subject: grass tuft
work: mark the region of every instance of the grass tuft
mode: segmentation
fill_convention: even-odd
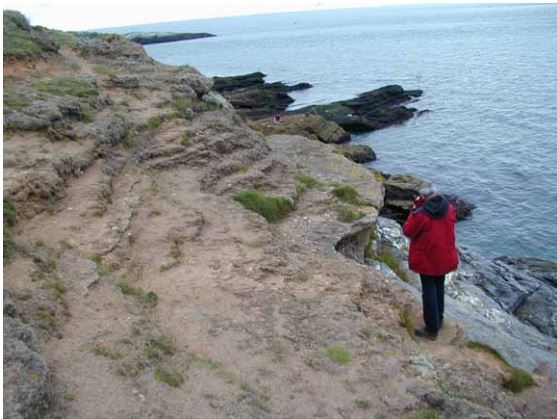
[[[148,358],[152,360],[162,360],[166,356],[170,356],[174,355],[178,351],[175,345],[170,339],[163,335],[162,335],[154,339],[150,339],[145,345],[145,353]]]
[[[473,349],[485,352],[493,356],[506,365],[509,366],[508,361],[501,355],[499,351],[488,345],[477,341],[469,341],[466,346],[471,349]]]
[[[47,329],[50,330],[54,329],[56,326],[56,321],[53,314],[47,311],[37,311],[34,315],[36,318],[42,322],[42,326]]]
[[[273,197],[267,196],[255,190],[246,190],[238,193],[234,195],[234,200],[242,204],[247,209],[260,214],[269,222],[276,222],[286,217],[290,212],[294,210],[294,206],[290,199],[283,197]]]
[[[485,352],[493,356],[505,365],[510,371],[510,376],[504,379],[503,387],[515,393],[519,393],[526,389],[536,385],[536,384],[532,376],[526,371],[520,368],[512,366],[500,353],[499,351],[488,345],[477,341],[470,341],[466,344],[468,348]]]
[[[163,382],[174,388],[180,387],[184,381],[183,377],[177,372],[169,372],[161,368],[157,368],[155,372],[155,379],[158,381]]]
[[[411,312],[411,307],[407,305],[402,308],[401,309],[399,313],[399,325],[407,330],[408,334],[412,336],[414,335],[415,327],[412,317]]]
[[[318,188],[319,187],[323,185],[320,181],[313,177],[308,175],[300,174],[297,178],[298,182],[302,184],[308,189]]]
[[[385,264],[402,280],[406,282],[408,281],[408,274],[405,269],[401,267],[399,262],[396,258],[391,255],[387,253],[382,252],[373,255],[374,259]]]
[[[15,250],[10,227],[15,224],[16,216],[17,215],[15,206],[10,201],[4,200],[3,203],[3,259],[4,263],[8,263],[13,255]]]
[[[359,409],[365,410],[369,410],[372,406],[372,405],[371,401],[367,400],[356,400],[355,403],[356,407]]]
[[[349,363],[352,358],[351,354],[349,350],[342,346],[333,346],[325,349],[325,355],[332,361],[336,363],[341,365],[345,365]]]
[[[333,195],[342,201],[350,204],[357,205],[366,205],[366,203],[359,194],[355,188],[350,185],[342,184],[338,184],[332,191]]]
[[[536,385],[536,384],[532,376],[526,371],[522,369],[516,367],[510,366],[510,370],[511,374],[509,378],[504,380],[503,387],[515,393],[519,393],[526,389]]]
[[[143,303],[145,307],[150,308],[155,308],[158,302],[158,297],[156,293],[150,291],[146,293],[142,290],[129,284],[129,283],[123,280],[121,280],[116,283],[116,287],[125,295],[131,296]]]
[[[93,353],[97,356],[101,356],[114,360],[122,358],[123,355],[119,352],[115,350],[107,348],[103,346],[99,345],[98,345],[93,349]]]
[[[360,211],[344,205],[339,205],[333,206],[333,210],[337,213],[337,219],[342,222],[349,223],[362,218],[366,215]]]
[[[62,285],[60,281],[56,280],[51,284],[51,289],[56,299],[61,299],[66,290],[64,286]]]

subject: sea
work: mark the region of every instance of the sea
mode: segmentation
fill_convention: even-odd
[[[175,65],[190,64],[207,76],[228,76],[260,71],[268,75],[266,81],[309,82],[314,88],[290,94],[295,100],[291,109],[345,99],[385,85],[399,84],[406,89],[423,89],[424,95],[408,106],[431,111],[398,126],[353,137],[354,143],[371,145],[379,158],[368,165],[387,173],[408,173],[433,181],[441,191],[453,193],[478,205],[472,217],[457,224],[457,242],[489,258],[504,255],[557,259],[557,5],[535,5],[436,5],[379,7],[275,14],[182,21],[104,29],[111,32],[158,31],[211,32],[217,37],[145,46],[147,53],[158,61]],[[176,18],[188,18],[177,9]]]

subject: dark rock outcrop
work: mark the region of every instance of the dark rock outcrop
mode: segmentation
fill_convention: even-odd
[[[422,94],[422,90],[405,91],[400,85],[391,85],[363,93],[352,99],[343,101],[339,101],[326,105],[313,105],[296,110],[291,113],[312,112],[338,124],[349,132],[367,132],[385,128],[392,125],[401,123],[413,117],[415,109],[399,105],[405,103]]]
[[[372,148],[366,145],[356,144],[344,144],[337,146],[337,150],[346,157],[356,163],[365,163],[370,162],[376,160],[376,155]]]
[[[413,205],[413,201],[418,194],[419,189],[428,181],[411,175],[405,174],[384,175],[386,179],[385,184],[385,205],[382,210],[381,216],[392,219],[396,221],[400,224],[404,223]],[[471,215],[475,205],[453,194],[444,194],[454,206],[457,214],[457,221],[465,219]]]
[[[144,45],[162,43],[172,42],[197,39],[211,37],[215,37],[216,35],[208,33],[184,33],[162,32],[134,32],[123,35],[128,39],[139,44]]]
[[[256,72],[239,76],[225,77],[213,77],[214,83],[213,89],[223,94],[232,105],[242,114],[251,119],[258,119],[271,116],[277,112],[283,112],[294,100],[287,93],[293,91],[306,89],[312,87],[309,83],[299,83],[293,86],[289,86],[281,82],[267,83],[263,79],[267,76],[260,72]]]

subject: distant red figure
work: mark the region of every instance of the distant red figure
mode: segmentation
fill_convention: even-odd
[[[281,118],[281,114],[278,112],[274,114],[274,123],[279,123]]]

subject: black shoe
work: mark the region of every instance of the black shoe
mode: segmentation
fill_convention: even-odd
[[[438,336],[438,334],[436,333],[432,333],[428,331],[424,328],[420,329],[416,329],[414,333],[415,333],[416,336],[427,339],[433,341],[437,340]]]

